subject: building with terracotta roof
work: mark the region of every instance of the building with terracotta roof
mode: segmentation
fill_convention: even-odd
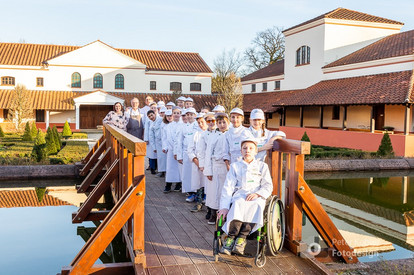
[[[198,98],[202,95],[207,95],[207,100],[211,99],[211,83],[212,71],[198,53],[175,52],[129,49],[116,49],[98,40],[82,47],[76,46],[49,45],[18,43],[0,43],[0,123],[7,117],[7,113],[10,106],[11,92],[17,84],[23,84],[30,91],[37,122],[47,124],[63,124],[67,119],[73,128],[95,128],[102,120],[101,115],[111,110],[114,102],[146,94],[151,94],[156,99],[170,95],[175,91],[180,91],[185,95],[193,95]],[[84,118],[99,117],[93,121],[85,121]],[[86,95],[95,92],[91,97]]]
[[[413,124],[414,114],[411,108],[414,102],[413,89],[414,47],[414,31],[399,32],[404,23],[343,8],[339,8],[285,30],[285,58],[242,78],[245,112],[258,107],[267,112],[267,122],[269,127],[284,130],[289,138],[300,139],[305,130],[313,144],[376,151],[382,138],[384,130],[389,130],[395,153],[400,156],[414,156],[414,129]]]

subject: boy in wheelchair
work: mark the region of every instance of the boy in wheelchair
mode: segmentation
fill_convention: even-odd
[[[242,141],[241,150],[243,159],[231,164],[229,172],[227,174],[220,200],[220,209],[218,213],[218,218],[223,215],[223,219],[227,217],[226,221],[222,228],[227,235],[227,237],[223,245],[221,252],[231,256],[231,252],[238,254],[243,255],[246,244],[246,237],[263,226],[263,215],[267,198],[272,194],[273,186],[269,169],[267,164],[254,158],[258,151],[256,139],[249,138]]]

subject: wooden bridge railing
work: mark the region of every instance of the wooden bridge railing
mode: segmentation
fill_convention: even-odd
[[[311,190],[304,179],[304,156],[310,153],[310,143],[300,141],[284,139],[274,141],[272,150],[268,152],[268,160],[272,175],[274,189],[273,193],[283,199],[284,198],[286,222],[286,227],[285,246],[291,251],[296,254],[303,252],[307,249],[307,245],[302,242],[302,213],[304,212],[330,249],[332,253],[327,257],[328,261],[338,257],[347,263],[357,263],[358,260],[353,251],[348,245]],[[284,187],[282,182],[283,165],[285,159],[285,182]]]
[[[106,272],[122,272],[134,268],[136,274],[142,273],[145,266],[144,242],[144,209],[145,191],[144,160],[146,152],[146,144],[141,140],[111,125],[104,125],[104,137],[92,148],[93,153],[87,156],[86,163],[80,174],[86,176],[84,180],[78,189],[78,193],[90,193],[78,211],[72,214],[72,223],[79,223],[89,220],[103,220],[99,226],[69,266],[62,269],[62,274],[99,274],[99,271]],[[123,263],[104,265],[93,265],[121,229],[132,263],[128,264]],[[98,201],[109,189],[111,193],[115,204],[111,210],[92,211]],[[96,185],[92,187],[97,178],[104,170],[105,172]]]

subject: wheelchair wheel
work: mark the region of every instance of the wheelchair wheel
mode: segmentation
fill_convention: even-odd
[[[221,235],[222,231],[221,228],[223,223],[223,219],[221,216],[220,218],[216,223],[216,229],[214,233],[213,248],[213,253],[216,263],[218,260],[218,255],[219,255],[222,244],[221,241]]]
[[[282,249],[284,241],[285,231],[285,222],[284,209],[282,201],[276,196],[272,196],[272,197],[267,208],[267,230],[266,239],[270,254],[274,256]]]
[[[265,266],[266,262],[266,258],[264,249],[263,249],[256,255],[255,260],[255,265],[260,268],[263,268],[261,267]]]

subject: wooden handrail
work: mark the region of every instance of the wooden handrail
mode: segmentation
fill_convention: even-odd
[[[272,150],[268,154],[269,157],[268,162],[270,164],[273,183],[273,193],[283,199],[285,204],[286,228],[285,246],[294,253],[298,254],[305,251],[308,246],[302,240],[302,213],[305,212],[318,232],[330,248],[338,250],[337,256],[347,263],[358,263],[357,258],[340,233],[320,204],[315,196],[304,180],[304,155],[310,153],[310,142],[306,142],[287,139],[281,139],[274,142]],[[285,167],[285,179],[284,190],[282,181],[283,167],[283,162]]]

